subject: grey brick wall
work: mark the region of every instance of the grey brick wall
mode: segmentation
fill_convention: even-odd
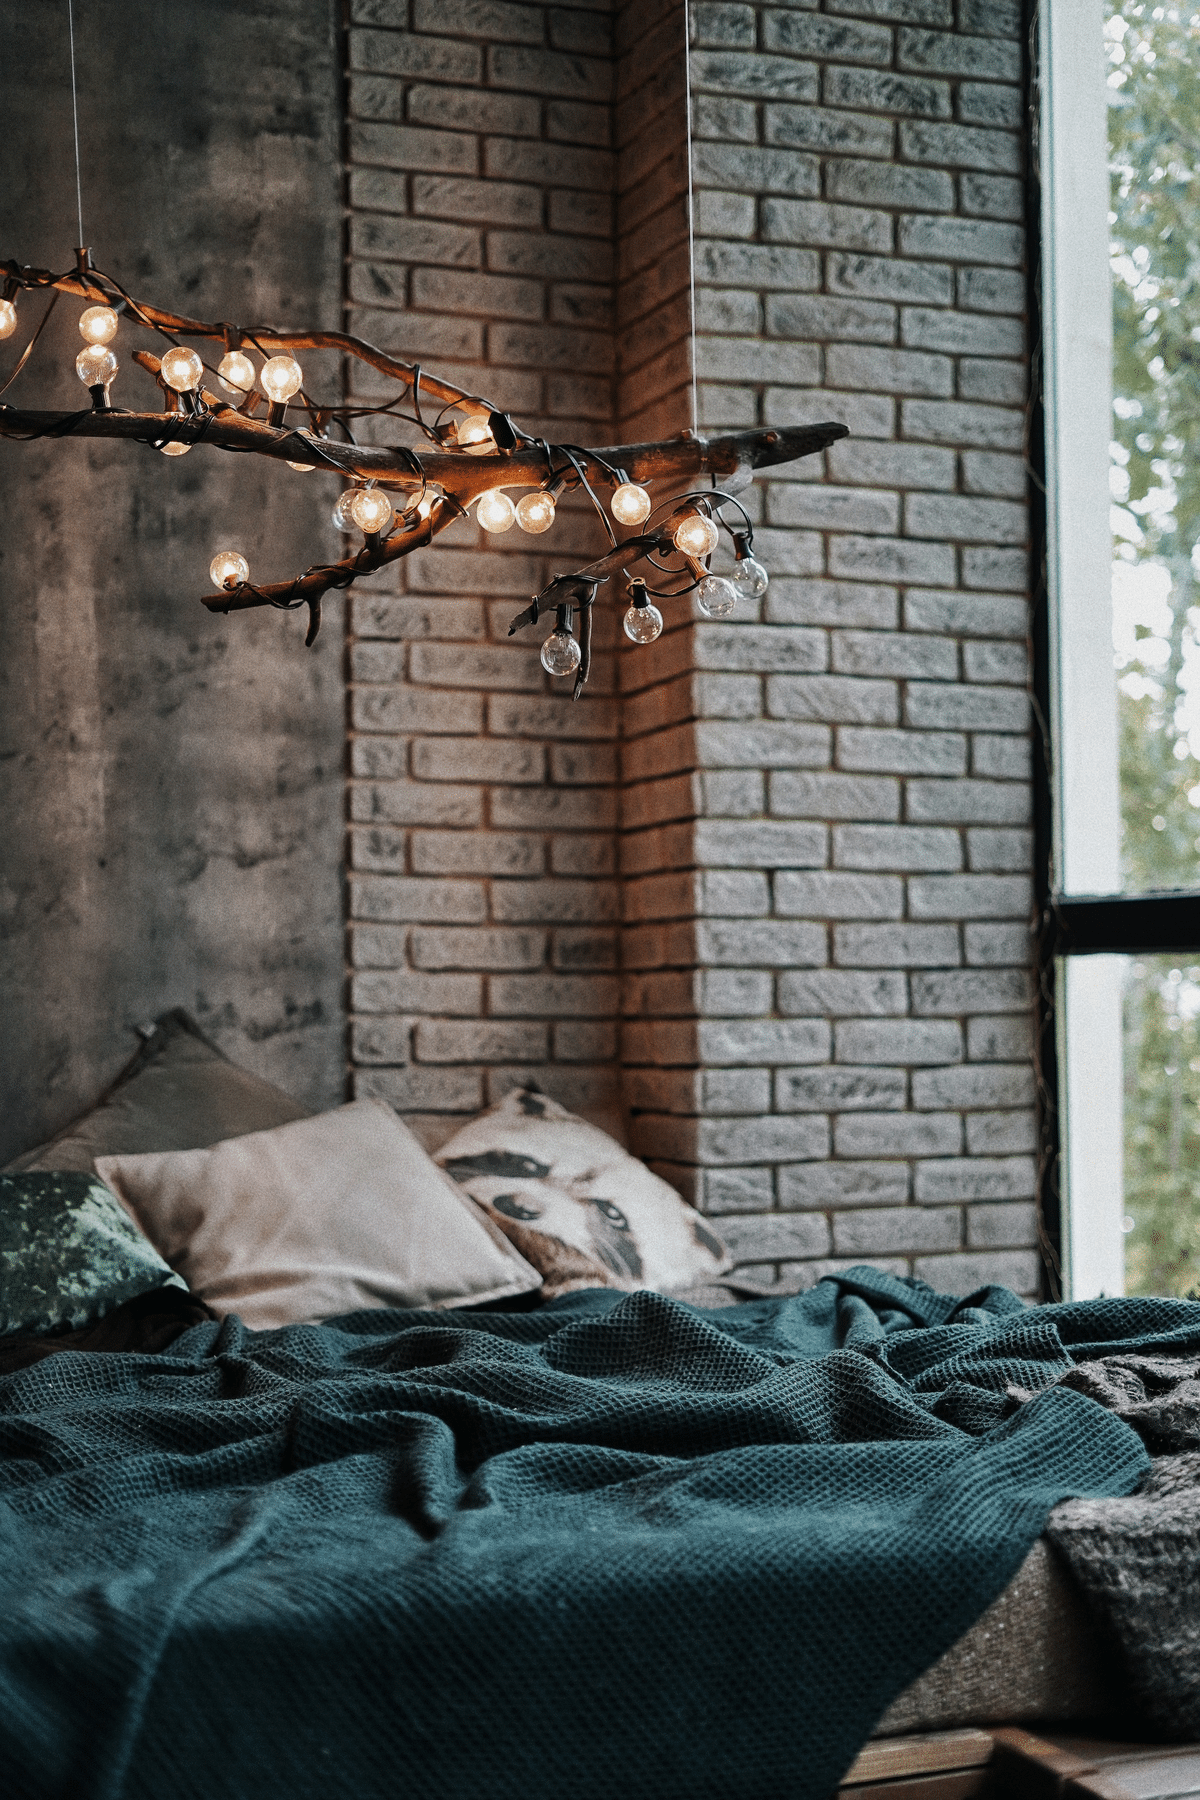
[[[959,1290],[996,1278],[1031,1293],[1037,1282],[1029,1006],[1029,790],[1019,18],[996,0],[838,0],[824,9],[695,2],[691,17],[700,428],[843,419],[852,437],[745,494],[773,580],[757,616],[712,624],[675,607],[662,640],[639,651],[610,634],[592,696],[573,710],[503,636],[510,613],[556,559],[588,545],[586,516],[564,507],[550,540],[477,540],[469,526],[408,563],[394,592],[358,600],[353,621],[354,1056],[359,1091],[385,1093],[434,1138],[526,1070],[573,1105],[627,1109],[634,1145],[712,1215],[750,1275],[794,1284],[863,1257]],[[665,435],[690,424],[683,15],[679,1],[552,9],[454,0],[431,12],[357,0],[351,75],[351,317],[366,334],[480,384],[552,435],[596,441]]]

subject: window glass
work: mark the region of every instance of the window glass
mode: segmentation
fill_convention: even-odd
[[[1131,1294],[1186,1295],[1200,1286],[1200,950],[1193,959],[1163,956],[1128,958],[1124,987],[1124,1210],[1120,1225],[1124,1234],[1125,1291]]]

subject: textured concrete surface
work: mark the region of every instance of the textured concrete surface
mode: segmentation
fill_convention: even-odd
[[[333,606],[316,650],[305,652],[301,620],[273,612],[216,620],[198,606],[215,549],[241,547],[262,579],[297,571],[334,548],[327,515],[338,485],[199,448],[170,461],[147,446],[0,442],[0,1158],[36,1141],[88,1103],[135,1047],[134,1025],[174,1003],[187,1006],[229,1054],[315,1106],[342,1097],[342,627]],[[98,261],[146,300],[238,322],[339,323],[341,282],[339,47],[334,0],[210,0],[202,7],[131,0],[119,8],[76,7],[85,231]],[[6,178],[0,193],[0,256],[67,269],[77,237],[65,7],[0,0],[0,116],[4,117]],[[77,302],[64,299],[27,368],[4,398],[16,404],[79,406]],[[155,389],[128,354],[150,337],[122,324],[113,404],[157,405]],[[0,346],[0,382],[7,378],[28,331]],[[42,309],[22,299],[23,327]]]

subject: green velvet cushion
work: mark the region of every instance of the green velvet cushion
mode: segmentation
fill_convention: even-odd
[[[0,1174],[0,1335],[82,1326],[140,1294],[165,1285],[187,1286],[159,1255],[111,1191],[95,1175],[62,1171]]]

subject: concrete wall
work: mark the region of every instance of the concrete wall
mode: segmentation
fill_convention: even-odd
[[[137,1044],[131,1027],[169,1005],[185,1004],[231,1055],[316,1105],[343,1094],[341,879],[342,651],[336,607],[315,651],[304,651],[300,621],[272,612],[216,620],[198,606],[213,551],[231,542],[247,551],[256,575],[286,574],[329,552],[329,483],[198,448],[173,461],[139,445],[0,442],[0,1159],[39,1139],[92,1100]],[[131,0],[118,8],[76,7],[85,230],[98,262],[144,298],[212,318],[338,324],[341,298],[340,45],[332,0],[209,0],[200,7]],[[65,6],[2,0],[0,82],[7,169],[0,200],[0,257],[68,269],[77,235]],[[4,398],[17,405],[79,407],[77,302],[64,299],[27,368]],[[157,406],[154,384],[128,358],[149,336],[122,324],[113,404]],[[9,373],[28,331],[0,345],[0,381]],[[42,307],[21,300],[23,328]]]

